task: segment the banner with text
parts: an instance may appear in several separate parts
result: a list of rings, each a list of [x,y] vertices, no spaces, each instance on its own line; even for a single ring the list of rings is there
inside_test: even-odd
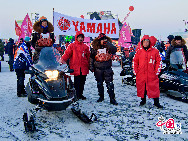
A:
[[[104,33],[108,36],[112,38],[119,38],[119,28],[118,19],[100,20],[96,20],[84,19],[80,18],[72,17],[56,12],[54,12],[54,34],[57,35],[71,35],[75,36],[76,32],[79,31],[83,32],[86,38],[87,37],[96,37],[100,34],[98,33]]]

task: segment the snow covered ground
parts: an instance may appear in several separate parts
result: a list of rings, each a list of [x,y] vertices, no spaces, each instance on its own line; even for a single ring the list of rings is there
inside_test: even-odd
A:
[[[119,74],[122,68],[117,64],[113,66],[114,74],[114,79],[116,99],[119,104],[118,106],[111,105],[109,102],[109,97],[105,89],[105,99],[102,103],[97,103],[98,96],[96,82],[92,72],[87,77],[84,94],[88,99],[79,101],[81,109],[90,115],[93,112],[98,115],[98,121],[91,124],[86,124],[79,120],[71,111],[71,106],[65,111],[52,112],[44,111],[38,112],[36,122],[38,131],[34,133],[25,133],[22,118],[23,113],[28,109],[35,107],[27,101],[27,98],[21,98],[16,96],[16,76],[15,72],[10,72],[8,66],[8,62],[2,61],[2,72],[0,72],[0,141],[18,140],[27,141],[33,140],[56,141],[103,141],[112,141],[139,140],[156,141],[160,140],[165,141],[188,141],[188,105],[185,103],[177,101],[167,97],[164,93],[161,93],[160,98],[160,103],[166,108],[161,110],[153,106],[153,99],[147,99],[147,103],[144,107],[139,107],[140,98],[137,97],[136,91],[136,87],[132,86],[123,85]],[[157,119],[162,115],[167,121],[170,117],[174,119],[175,123],[181,123],[181,128],[182,134],[164,134],[156,124],[159,120]],[[26,75],[26,82],[28,81],[29,75]],[[5,59],[8,59],[6,55]]]

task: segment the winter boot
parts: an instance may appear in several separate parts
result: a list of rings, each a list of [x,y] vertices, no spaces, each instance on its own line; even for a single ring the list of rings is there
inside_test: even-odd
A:
[[[98,100],[96,101],[98,102],[102,102],[104,99],[104,91],[103,82],[97,82],[97,86],[99,95],[100,96]]]
[[[107,91],[109,95],[110,99],[110,103],[114,105],[118,105],[118,104],[115,99],[114,86],[113,82],[109,82],[111,83],[107,83]]]
[[[14,71],[13,66],[14,65],[9,65],[10,67],[10,71],[13,72]]]
[[[140,106],[142,106],[146,104],[146,98],[147,92],[145,88],[144,97],[145,98],[141,98]]]
[[[22,92],[21,97],[27,97],[27,94],[25,90],[25,86],[23,84],[22,87],[21,92],[22,90],[21,94]]]
[[[86,100],[86,97],[82,95],[78,97],[80,98],[78,99]]]
[[[142,106],[146,104],[146,95],[145,93],[144,98],[141,98],[140,106]]]
[[[146,97],[142,98],[141,99],[140,106],[142,106],[146,104]]]
[[[154,98],[154,105],[158,108],[164,108],[164,107],[160,105],[159,100],[159,98]]]

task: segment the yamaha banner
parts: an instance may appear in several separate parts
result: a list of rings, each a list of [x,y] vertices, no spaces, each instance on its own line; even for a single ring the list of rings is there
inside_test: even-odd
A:
[[[83,32],[86,37],[97,37],[100,33],[104,33],[108,36],[112,38],[119,38],[119,28],[118,19],[100,20],[96,20],[84,19],[80,18],[72,17],[62,14],[58,13],[59,12],[54,12],[54,33],[56,36],[59,35],[71,35],[75,36],[76,32],[79,31]]]

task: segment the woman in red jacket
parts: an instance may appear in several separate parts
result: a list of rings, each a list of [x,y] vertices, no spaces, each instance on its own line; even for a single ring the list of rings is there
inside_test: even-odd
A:
[[[89,47],[83,43],[84,39],[84,35],[82,32],[78,31],[75,36],[75,42],[69,45],[61,59],[62,63],[64,61],[66,62],[69,58],[70,60],[69,65],[71,70],[72,69],[75,71],[70,75],[74,75],[74,86],[76,90],[76,94],[78,99],[86,100],[85,99],[87,98],[83,96],[84,85],[86,80],[86,76],[89,72],[89,62],[90,54]]]
[[[156,42],[156,38],[153,36],[149,37],[148,35],[144,35],[142,39],[141,40],[141,47],[136,53],[133,60],[133,67],[134,73],[136,76],[137,96],[142,98],[141,99],[140,106],[144,105],[146,102],[146,93],[148,97],[149,98],[153,98],[154,100],[154,105],[159,108],[163,108],[159,103],[160,90],[159,89],[159,80],[158,76],[160,72],[161,68],[161,58],[158,50],[152,47],[154,46]]]

